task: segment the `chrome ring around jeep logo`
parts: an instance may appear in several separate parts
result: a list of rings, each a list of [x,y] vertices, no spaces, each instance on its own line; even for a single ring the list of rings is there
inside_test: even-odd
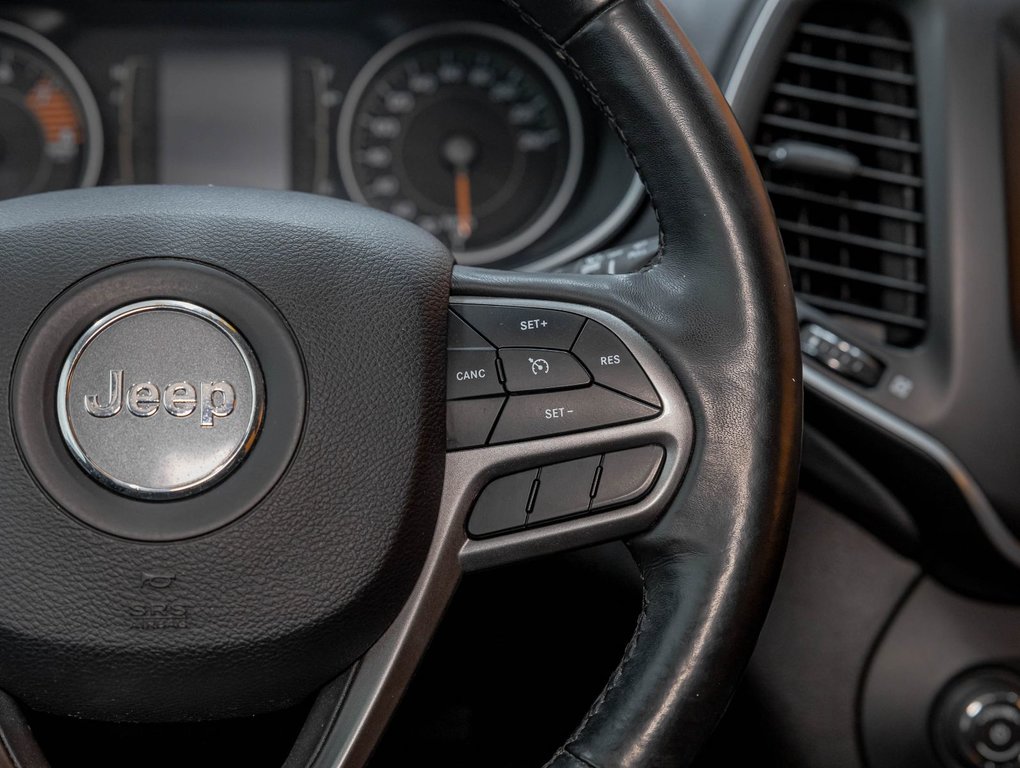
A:
[[[154,300],[124,306],[95,322],[72,348],[61,371],[57,391],[57,411],[62,436],[71,453],[91,476],[122,494],[145,499],[172,499],[196,493],[223,479],[250,451],[262,422],[264,406],[262,375],[253,354],[237,330],[224,319],[199,305],[173,300]]]

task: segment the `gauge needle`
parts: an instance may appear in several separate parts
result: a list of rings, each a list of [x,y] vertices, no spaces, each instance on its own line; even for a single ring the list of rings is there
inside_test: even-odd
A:
[[[471,236],[472,228],[471,181],[467,169],[462,167],[457,169],[454,176],[455,188],[455,198],[457,222],[457,234],[462,240],[466,240]]]
[[[472,137],[462,134],[455,134],[446,139],[441,148],[442,157],[454,171],[454,197],[456,217],[456,234],[460,248],[471,235],[474,227],[472,212],[472,192],[470,170],[478,155],[478,144]]]

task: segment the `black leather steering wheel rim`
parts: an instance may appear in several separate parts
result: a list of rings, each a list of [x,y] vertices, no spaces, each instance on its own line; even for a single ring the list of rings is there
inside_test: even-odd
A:
[[[654,0],[506,0],[573,70],[620,135],[646,186],[660,228],[660,251],[652,266],[636,274],[614,276],[540,275],[456,267],[453,272],[451,296],[555,301],[593,308],[619,319],[657,352],[686,395],[693,424],[693,448],[682,484],[652,527],[626,540],[643,580],[643,607],[633,638],[606,689],[549,765],[600,768],[688,765],[726,708],[764,619],[780,567],[795,492],[800,449],[801,379],[798,330],[790,281],[774,217],[755,163],[724,98],[665,8]],[[375,565],[387,612],[357,603],[381,628],[365,628],[348,651],[351,657],[385,633],[335,685],[335,701],[312,724],[314,743],[295,764],[346,768],[365,764],[456,583],[466,512],[441,514],[425,567],[412,593],[413,568],[420,568],[427,539],[421,536],[439,499],[442,392],[437,390],[450,255],[422,233],[380,214],[316,198],[245,191],[146,188],[62,193],[7,203],[0,211],[0,258],[32,265],[0,297],[33,291],[48,301],[77,280],[111,280],[104,269],[169,255],[233,271],[287,316],[313,382],[326,380],[335,350],[317,335],[300,266],[337,284],[321,283],[318,296],[342,315],[343,276],[331,270],[339,256],[364,270],[363,302],[406,289],[404,305],[386,325],[394,344],[403,343],[422,360],[404,398],[420,432],[402,446],[408,475],[421,474],[396,500],[420,515],[394,516],[394,530],[404,530],[407,547],[396,559],[403,569],[394,589],[383,548]],[[12,464],[8,503],[23,514],[27,533],[39,540],[35,514],[54,530],[92,545],[96,539],[54,511],[24,467]],[[120,674],[195,680],[197,669],[150,640]],[[196,599],[219,594],[218,583],[199,584],[202,546],[215,547],[245,526],[227,526],[202,540],[174,542],[175,551],[196,553],[186,567]],[[0,764],[23,738],[13,702],[3,697],[0,720]],[[264,638],[268,629],[252,621],[264,663],[281,683],[295,676]],[[221,579],[245,599],[261,598],[241,557]],[[122,712],[152,719],[163,711],[125,699],[91,704],[102,717]],[[107,540],[102,545],[141,565],[159,547]],[[334,653],[332,675],[348,665],[324,632],[314,646],[320,660]],[[298,453],[285,478],[294,479],[296,465],[307,471],[309,495],[324,472]],[[176,264],[158,291],[159,295],[189,290]],[[262,245],[295,258],[287,271],[268,260]],[[29,741],[11,761],[42,765]],[[186,712],[188,691],[182,686],[165,712]],[[264,504],[244,518],[248,528],[267,520]],[[93,609],[91,593],[82,588],[75,610]],[[408,278],[386,256],[403,252]],[[89,676],[83,673],[68,691],[88,690]],[[342,626],[342,614],[325,606],[322,615]],[[407,613],[427,616],[419,625],[400,622]],[[379,676],[362,697],[358,686],[373,673]],[[37,255],[55,253],[60,258],[48,269]],[[270,560],[279,552],[269,538],[262,553]],[[372,655],[388,642],[393,652],[380,660]],[[109,697],[119,696],[116,680],[104,682]],[[243,689],[249,703],[259,701],[259,689]],[[564,538],[561,546],[579,546],[592,540]],[[25,694],[32,679],[12,674]],[[357,708],[355,736],[344,732]],[[341,546],[357,546],[350,538],[334,532]],[[225,659],[233,649],[224,644],[214,649]],[[268,498],[282,508],[279,487]],[[307,424],[324,416],[309,408]],[[59,661],[74,673],[74,656]],[[476,494],[485,477],[465,487]],[[23,653],[37,653],[22,637]],[[435,560],[448,568],[436,577]],[[400,599],[413,594],[398,616]],[[414,322],[415,339],[403,339]],[[212,623],[200,628],[217,637]]]
[[[655,528],[628,542],[643,580],[643,606],[638,625],[621,663],[593,707],[549,765],[595,768],[688,765],[723,714],[752,650],[769,604],[782,559],[799,466],[801,415],[801,366],[793,294],[774,215],[751,153],[720,91],[668,11],[655,0],[571,0],[557,3],[507,0],[570,66],[619,133],[645,184],[660,227],[660,254],[651,269],[609,279],[483,274],[476,270],[454,269],[454,293],[554,298],[591,303],[625,319],[647,337],[677,375],[691,403],[697,438],[684,486]]]

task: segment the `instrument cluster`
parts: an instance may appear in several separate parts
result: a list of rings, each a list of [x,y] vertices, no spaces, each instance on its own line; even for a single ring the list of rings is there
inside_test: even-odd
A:
[[[602,246],[631,220],[646,199],[620,142],[562,66],[529,32],[495,6],[482,18],[477,9],[399,4],[383,11],[363,2],[329,4],[185,4],[90,5],[87,13],[22,10],[18,18],[0,18],[0,199],[95,184],[206,184],[295,190],[350,199],[413,221],[447,244],[462,264],[548,269]]]

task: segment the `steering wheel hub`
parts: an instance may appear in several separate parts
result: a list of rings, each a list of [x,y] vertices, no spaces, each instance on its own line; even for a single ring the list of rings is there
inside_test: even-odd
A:
[[[226,189],[149,187],[91,189],[9,201],[0,223],[0,252],[12,278],[1,287],[0,366],[7,366],[9,408],[0,409],[0,454],[13,458],[0,489],[5,534],[0,540],[5,606],[0,616],[0,687],[36,709],[97,719],[166,720],[231,716],[279,708],[310,694],[356,661],[390,625],[419,576],[439,507],[444,465],[444,346],[452,257],[436,239],[393,216],[312,196]]]

